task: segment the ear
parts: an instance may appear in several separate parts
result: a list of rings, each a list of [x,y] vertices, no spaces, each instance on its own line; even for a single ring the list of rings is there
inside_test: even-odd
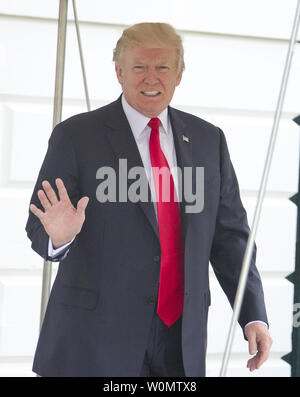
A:
[[[176,81],[176,85],[177,87],[180,83],[182,78],[182,72],[177,76]]]
[[[123,84],[124,80],[123,75],[123,71],[122,67],[118,64],[115,64],[115,69],[118,80],[121,85]]]

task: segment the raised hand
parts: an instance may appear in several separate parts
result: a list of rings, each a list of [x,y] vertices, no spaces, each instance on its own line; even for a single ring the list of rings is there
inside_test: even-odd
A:
[[[31,212],[38,217],[52,241],[53,247],[58,248],[69,242],[80,232],[85,219],[85,212],[89,199],[88,197],[82,197],[77,204],[77,209],[73,206],[63,182],[59,177],[55,181],[59,195],[59,199],[48,181],[43,181],[42,184],[44,190],[39,190],[37,194],[41,204],[44,209],[44,212],[33,204],[30,205]]]

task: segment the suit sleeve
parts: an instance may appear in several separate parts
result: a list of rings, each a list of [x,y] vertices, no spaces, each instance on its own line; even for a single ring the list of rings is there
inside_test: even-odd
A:
[[[221,189],[219,206],[210,259],[213,268],[217,278],[231,305],[233,307],[241,269],[250,230],[248,224],[246,212],[241,201],[238,183],[234,169],[231,162],[224,134],[220,129]],[[239,318],[239,323],[243,329],[248,322],[259,320],[268,323],[261,280],[255,264],[257,246],[255,244],[251,261],[244,297]]]
[[[39,209],[43,210],[37,195],[38,190],[42,188],[42,181],[48,180],[55,191],[58,196],[58,194],[55,182],[55,178],[61,178],[65,185],[71,201],[75,207],[80,197],[79,182],[75,151],[70,138],[66,134],[60,123],[54,129],[48,143],[48,149],[39,173],[33,192],[30,203],[35,204]],[[31,242],[31,248],[46,260],[59,261],[63,256],[63,254],[54,259],[48,256],[48,249],[49,237],[39,219],[29,210],[29,214],[26,226],[27,235]]]

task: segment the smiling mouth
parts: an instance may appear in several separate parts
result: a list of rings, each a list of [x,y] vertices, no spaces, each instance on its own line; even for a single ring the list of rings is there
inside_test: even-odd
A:
[[[159,91],[141,91],[141,92],[144,96],[151,97],[156,97],[160,95],[162,93]]]

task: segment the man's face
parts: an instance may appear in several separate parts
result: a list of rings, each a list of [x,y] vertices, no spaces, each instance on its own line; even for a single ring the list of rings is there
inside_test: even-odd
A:
[[[181,80],[181,74],[178,74],[175,50],[170,48],[148,48],[137,46],[127,49],[122,53],[120,63],[116,65],[116,73],[126,99],[131,106],[144,115],[151,118],[156,117],[168,106],[173,96],[176,86],[178,86]]]

